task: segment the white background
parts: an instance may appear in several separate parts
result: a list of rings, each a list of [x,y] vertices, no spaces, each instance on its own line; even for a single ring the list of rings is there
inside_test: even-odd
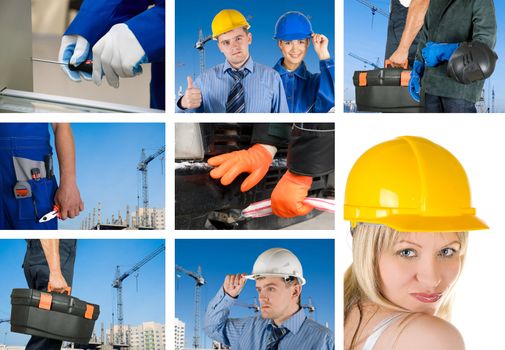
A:
[[[352,261],[351,242],[348,223],[342,220],[343,197],[347,176],[352,166],[359,156],[372,146],[399,136],[422,136],[444,147],[457,157],[467,172],[471,188],[472,198],[472,206],[477,209],[477,215],[490,226],[490,230],[469,232],[470,239],[468,253],[461,278],[456,286],[456,300],[452,322],[459,330],[464,337],[467,349],[497,349],[502,342],[503,334],[503,313],[505,309],[505,299],[503,293],[505,288],[504,269],[505,234],[504,229],[505,169],[503,153],[505,149],[505,120],[500,116],[453,115],[421,116],[374,116],[345,118],[342,122],[337,123],[336,148],[336,198],[337,202],[336,247],[336,266],[337,280],[342,281],[344,271]],[[337,315],[342,315],[342,302],[338,306]]]

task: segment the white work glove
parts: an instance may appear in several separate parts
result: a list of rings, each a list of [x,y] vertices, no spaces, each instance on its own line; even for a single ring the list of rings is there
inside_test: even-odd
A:
[[[81,82],[81,77],[87,80],[93,79],[90,73],[79,71],[71,71],[67,65],[69,61],[71,65],[77,66],[88,59],[89,59],[90,50],[90,46],[87,40],[83,37],[79,35],[64,35],[62,38],[59,53],[58,60],[67,64],[61,65],[61,67],[71,80],[77,82]]]
[[[147,63],[147,57],[142,47],[133,33],[126,24],[122,23],[113,26],[93,47],[93,80],[96,85],[100,85],[104,74],[109,85],[116,88],[119,88],[119,77],[132,77],[142,73],[141,63]]]

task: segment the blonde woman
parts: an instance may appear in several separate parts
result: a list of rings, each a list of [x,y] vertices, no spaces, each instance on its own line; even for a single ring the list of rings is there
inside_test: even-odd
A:
[[[454,286],[461,272],[467,247],[467,231],[489,228],[475,214],[475,209],[471,207],[470,190],[466,174],[458,160],[447,150],[428,140],[417,137],[401,137],[373,147],[362,155],[352,168],[347,181],[344,210],[344,217],[351,222],[351,230],[353,242],[353,262],[346,273],[344,283],[344,349],[349,350],[392,350],[397,349],[420,350],[459,350],[465,348],[462,334],[449,322]]]

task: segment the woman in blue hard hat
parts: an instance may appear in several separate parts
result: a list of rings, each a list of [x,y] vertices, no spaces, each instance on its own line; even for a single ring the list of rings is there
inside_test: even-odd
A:
[[[328,49],[328,38],[322,34],[314,33],[310,22],[304,14],[293,10],[282,15],[276,23],[274,39],[278,41],[278,45],[283,57],[279,59],[274,68],[280,74],[284,87],[290,113],[327,113],[335,107],[334,95],[334,62],[331,58]],[[311,37],[314,49],[320,60],[320,73],[314,74],[308,71],[304,62],[310,42]]]

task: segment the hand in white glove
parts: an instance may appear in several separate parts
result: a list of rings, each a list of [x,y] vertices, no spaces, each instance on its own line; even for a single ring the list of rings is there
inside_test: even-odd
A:
[[[113,26],[106,35],[105,35],[93,46],[93,80],[96,85],[100,85],[104,73],[110,86],[117,88],[119,87],[119,77],[132,77],[142,73],[142,69],[141,64],[148,61],[145,52],[135,36],[125,23],[121,23]]]
[[[87,40],[83,37],[79,35],[64,35],[62,38],[59,52],[58,61],[68,63],[69,61],[71,65],[77,66],[83,62],[90,58],[90,46]],[[81,77],[86,80],[91,80],[92,78],[90,73],[79,71],[71,71],[67,65],[61,65],[62,69],[68,76],[72,80],[76,82],[81,82]]]

